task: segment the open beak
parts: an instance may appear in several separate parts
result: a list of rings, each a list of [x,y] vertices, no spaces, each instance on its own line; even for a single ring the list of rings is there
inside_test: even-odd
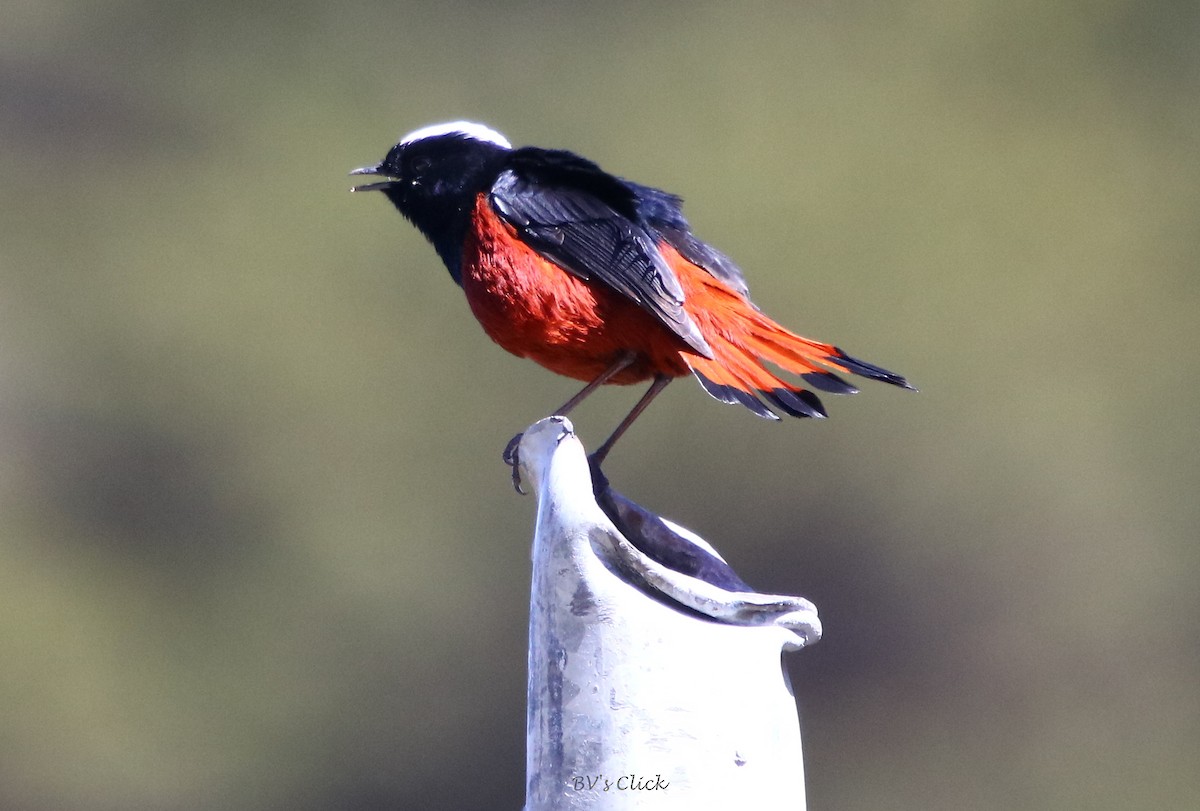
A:
[[[358,192],[384,189],[390,187],[395,181],[391,178],[382,181],[355,186],[350,189],[351,192]],[[350,172],[350,176],[360,176],[364,175],[379,176],[383,174],[380,166],[370,166],[358,168]]]

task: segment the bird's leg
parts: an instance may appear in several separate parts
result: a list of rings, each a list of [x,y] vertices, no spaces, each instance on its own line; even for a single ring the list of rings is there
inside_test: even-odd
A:
[[[601,464],[617,441],[661,391],[670,383],[673,378],[665,375],[660,374],[655,376],[651,386],[603,444],[588,457],[594,475],[599,473]]]
[[[558,416],[565,416],[599,387],[608,382],[611,378],[631,365],[637,359],[637,353],[628,349],[616,358],[613,364],[600,375],[588,384],[559,408],[551,414]]]
[[[626,350],[603,372],[584,387],[559,408],[552,412],[551,416],[565,416],[599,387],[605,384],[617,374],[630,366],[637,359],[637,353],[631,350]],[[519,469],[519,445],[524,433],[518,433],[509,441],[503,453],[503,461],[511,467],[514,487],[518,493],[524,494],[521,484]],[[610,438],[606,445],[611,444],[615,438]],[[644,405],[639,404],[643,409]]]

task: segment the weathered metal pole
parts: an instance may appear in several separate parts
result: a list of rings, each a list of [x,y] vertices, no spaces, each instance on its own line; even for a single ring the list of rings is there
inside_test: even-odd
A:
[[[821,630],[815,607],[805,599],[731,589],[729,580],[744,586],[734,575],[693,577],[679,572],[726,566],[708,543],[599,486],[608,514],[598,505],[585,452],[565,418],[551,417],[532,426],[521,441],[520,458],[525,478],[537,489],[538,513],[534,542],[529,648],[526,811],[559,811],[563,809],[805,809],[799,716],[780,654],[818,640]],[[667,563],[687,562],[673,568],[641,551],[640,546]]]

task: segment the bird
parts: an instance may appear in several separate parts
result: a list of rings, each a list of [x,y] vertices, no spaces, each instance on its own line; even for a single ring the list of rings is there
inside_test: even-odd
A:
[[[487,335],[504,350],[587,385],[552,413],[564,416],[601,386],[650,382],[649,388],[590,457],[596,470],[628,428],[672,380],[690,375],[716,401],[741,405],[761,418],[825,418],[828,413],[814,390],[839,396],[859,391],[837,373],[851,374],[912,390],[905,377],[849,355],[834,345],[803,338],[765,315],[751,300],[743,273],[729,257],[696,236],[684,215],[680,196],[612,174],[569,150],[514,145],[495,129],[472,121],[455,121],[422,127],[402,137],[378,164],[357,168],[349,174],[381,178],[352,188],[353,192],[380,191],[433,246]],[[516,454],[520,433],[504,451],[519,491]],[[799,383],[784,379],[766,364],[799,377]]]

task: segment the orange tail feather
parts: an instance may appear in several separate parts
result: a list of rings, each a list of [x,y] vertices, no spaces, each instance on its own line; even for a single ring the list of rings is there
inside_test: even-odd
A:
[[[739,293],[712,276],[678,258],[677,270],[688,302],[685,306],[713,350],[714,358],[708,359],[689,353],[683,357],[706,391],[715,398],[725,403],[739,403],[765,418],[778,418],[771,408],[795,417],[824,418],[826,412],[819,398],[811,391],[783,380],[763,364],[769,363],[798,376],[811,388],[834,394],[853,394],[859,390],[834,373],[833,369],[912,389],[903,377],[850,356],[835,346],[814,341],[792,333],[757,310]]]

